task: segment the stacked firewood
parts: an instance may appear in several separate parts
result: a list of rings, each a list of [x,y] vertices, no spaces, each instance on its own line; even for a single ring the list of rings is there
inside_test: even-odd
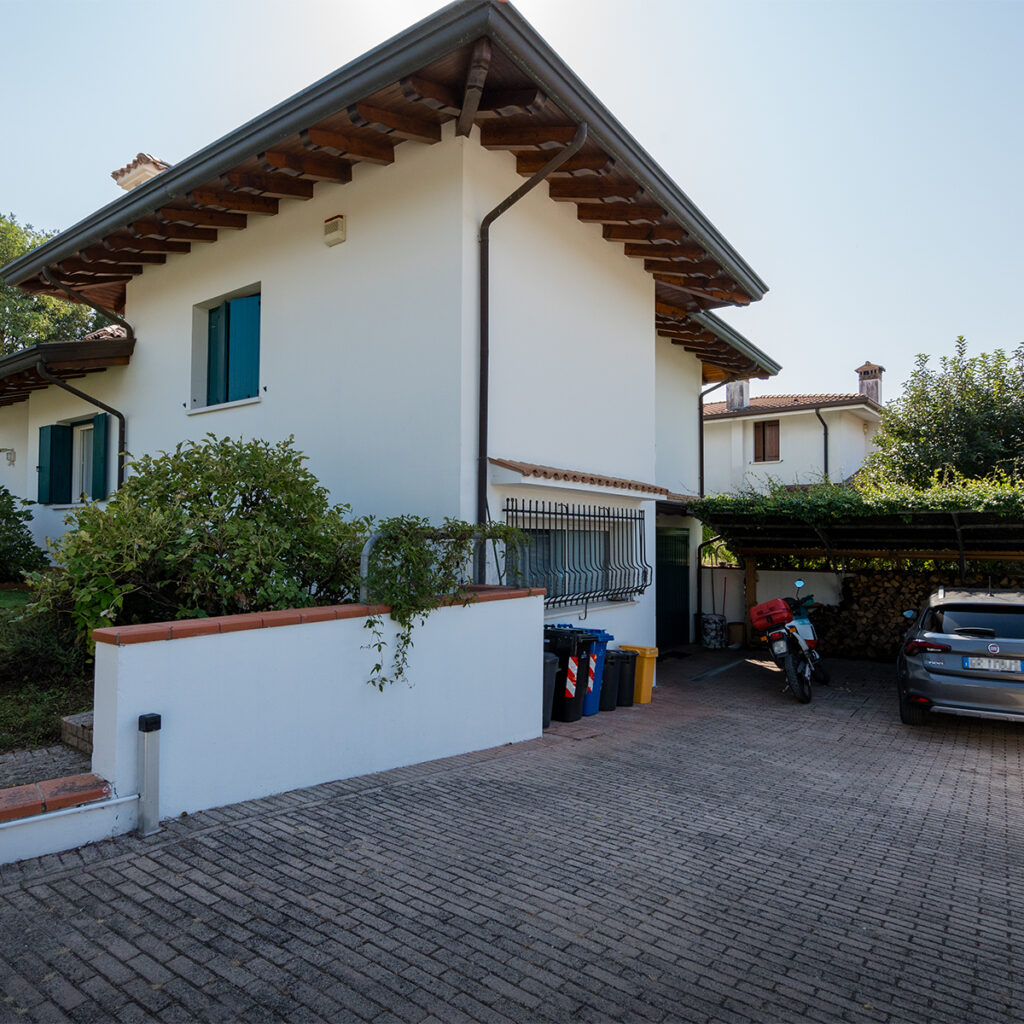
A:
[[[837,606],[823,606],[811,613],[824,657],[858,658],[893,662],[908,624],[902,614],[905,609],[919,609],[931,594],[942,585],[949,589],[970,588],[989,588],[989,575],[968,576],[964,584],[960,584],[957,573],[870,570],[856,573],[843,580],[841,603]],[[1024,577],[993,575],[990,584],[996,590],[1024,588]]]

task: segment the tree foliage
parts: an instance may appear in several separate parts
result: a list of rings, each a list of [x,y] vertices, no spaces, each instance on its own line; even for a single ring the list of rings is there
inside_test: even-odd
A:
[[[936,473],[951,473],[958,479],[982,479],[997,471],[1013,475],[1024,466],[1024,345],[1009,354],[1002,350],[968,357],[966,339],[958,337],[954,355],[941,358],[938,370],[929,366],[928,356],[921,355],[901,397],[889,403],[883,411],[880,429],[875,437],[875,449],[861,474],[870,479],[928,488]]]
[[[48,564],[44,552],[35,544],[27,525],[32,516],[28,509],[5,488],[0,485],[0,583],[20,582],[26,573],[40,570]]]
[[[0,286],[0,356],[46,341],[71,340],[105,325],[108,321],[89,307],[46,296],[29,295],[3,282]],[[19,225],[13,213],[6,216],[0,214],[0,267],[4,266],[45,242],[56,233],[37,230],[30,225]]]
[[[348,519],[348,506],[329,504],[327,492],[304,465],[305,459],[289,440],[277,443],[208,437],[200,442],[182,442],[172,452],[135,459],[126,483],[105,505],[87,504],[69,516],[70,529],[52,547],[57,569],[31,577],[37,596],[26,612],[47,611],[70,617],[84,641],[96,627],[337,603],[354,599],[359,587],[359,555],[369,530],[368,520]]]

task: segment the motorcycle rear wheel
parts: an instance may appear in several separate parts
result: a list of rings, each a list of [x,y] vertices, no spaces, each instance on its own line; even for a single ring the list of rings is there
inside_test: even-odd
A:
[[[810,702],[812,698],[812,692],[810,682],[810,667],[802,654],[798,655],[789,652],[784,657],[784,671],[791,690],[798,701],[805,704]]]

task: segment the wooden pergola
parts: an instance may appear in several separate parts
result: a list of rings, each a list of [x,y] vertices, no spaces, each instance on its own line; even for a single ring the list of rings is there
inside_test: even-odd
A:
[[[747,611],[756,603],[756,574],[759,561],[766,557],[823,558],[837,572],[844,559],[881,559],[901,561],[948,561],[958,563],[961,581],[966,574],[966,563],[979,561],[1024,562],[1024,522],[1014,517],[974,511],[907,511],[899,513],[852,517],[819,525],[801,522],[791,517],[720,512],[707,523],[719,534],[732,552],[744,562]]]

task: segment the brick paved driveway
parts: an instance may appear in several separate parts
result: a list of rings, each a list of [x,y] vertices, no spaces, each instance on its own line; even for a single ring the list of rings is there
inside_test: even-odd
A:
[[[886,668],[852,663],[837,665],[835,684],[805,708],[781,693],[778,673],[754,662],[694,679],[712,666],[707,655],[663,663],[655,703],[556,728],[539,741],[293,793],[182,819],[148,840],[128,838],[0,870],[0,1021],[569,1021],[999,1021],[1024,1019],[1021,978],[1024,850],[1021,798],[1023,728],[954,718],[920,731],[900,726]]]

